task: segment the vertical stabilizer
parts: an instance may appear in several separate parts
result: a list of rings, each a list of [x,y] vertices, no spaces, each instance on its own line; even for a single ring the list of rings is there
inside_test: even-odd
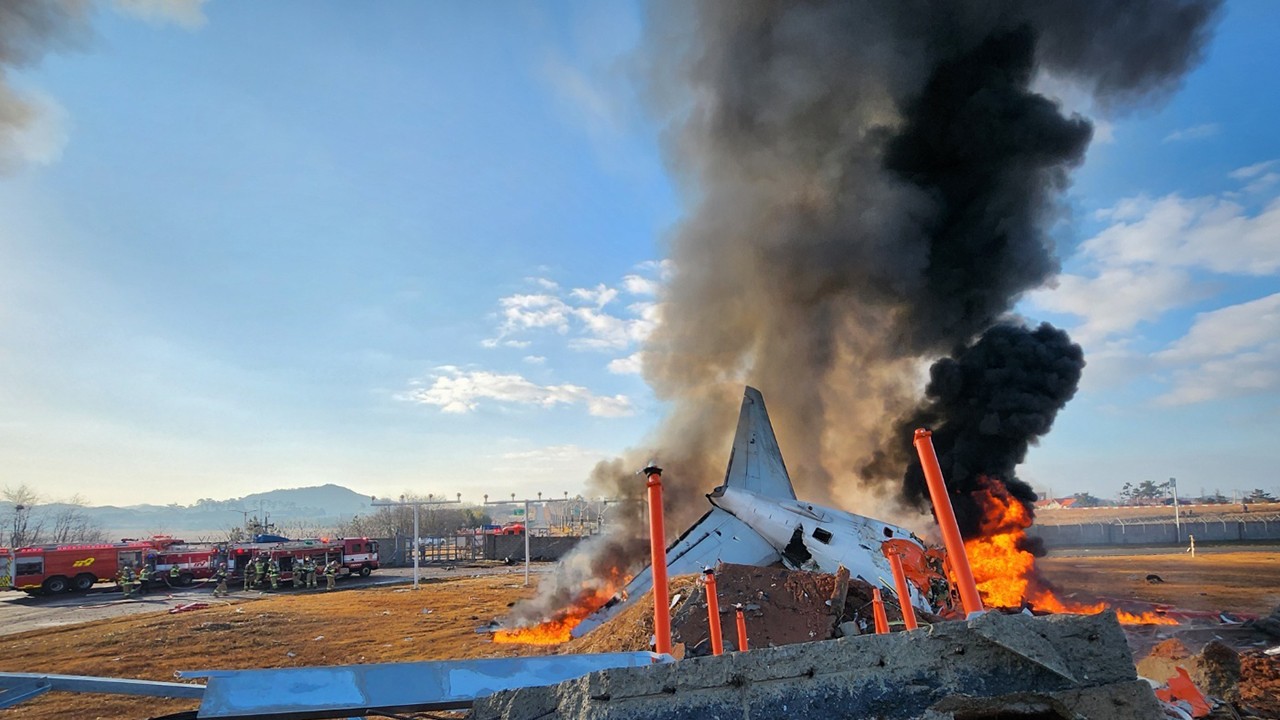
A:
[[[761,393],[756,388],[746,387],[724,485],[779,499],[796,499]]]

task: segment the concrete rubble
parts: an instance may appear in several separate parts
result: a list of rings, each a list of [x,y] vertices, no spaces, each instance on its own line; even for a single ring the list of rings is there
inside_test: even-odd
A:
[[[1037,617],[988,613],[970,620],[940,623],[911,632],[849,637],[691,659],[672,664],[598,672],[553,686],[503,692],[478,701],[471,716],[479,720],[550,720],[561,718],[624,720],[668,720],[730,718],[864,718],[946,720],[1015,717],[1069,720],[1123,718],[1137,720],[1164,717],[1149,685],[1138,678],[1123,632],[1114,615]]]

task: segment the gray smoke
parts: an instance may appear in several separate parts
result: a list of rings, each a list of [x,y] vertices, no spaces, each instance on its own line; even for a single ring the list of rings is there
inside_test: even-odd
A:
[[[47,160],[60,149],[59,128],[41,127],[41,123],[50,123],[48,104],[35,95],[21,93],[12,85],[12,71],[35,65],[47,52],[74,47],[88,37],[89,0],[0,0],[0,172],[12,169],[26,160]]]

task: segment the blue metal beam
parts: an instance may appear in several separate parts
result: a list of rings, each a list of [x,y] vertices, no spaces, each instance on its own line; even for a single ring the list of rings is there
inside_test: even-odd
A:
[[[281,720],[345,717],[373,712],[408,712],[467,708],[477,699],[507,689],[551,685],[603,669],[640,666],[673,661],[670,656],[644,652],[616,653],[358,665],[251,670],[182,671],[178,677],[209,679],[197,717],[225,720],[254,717]]]
[[[203,685],[154,681],[84,676],[32,673],[0,673],[0,708],[10,707],[49,691],[118,694],[171,698],[202,699],[205,689]]]

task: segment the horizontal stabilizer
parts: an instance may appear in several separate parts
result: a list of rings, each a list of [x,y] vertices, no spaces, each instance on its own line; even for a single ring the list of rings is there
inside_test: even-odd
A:
[[[749,565],[767,566],[778,562],[782,559],[773,546],[743,522],[724,510],[715,507],[667,549],[668,576],[697,573],[720,562]],[[584,619],[572,632],[574,637],[580,637],[614,616],[624,608],[650,590],[652,586],[651,568],[647,567],[624,588],[626,600],[601,609]]]

